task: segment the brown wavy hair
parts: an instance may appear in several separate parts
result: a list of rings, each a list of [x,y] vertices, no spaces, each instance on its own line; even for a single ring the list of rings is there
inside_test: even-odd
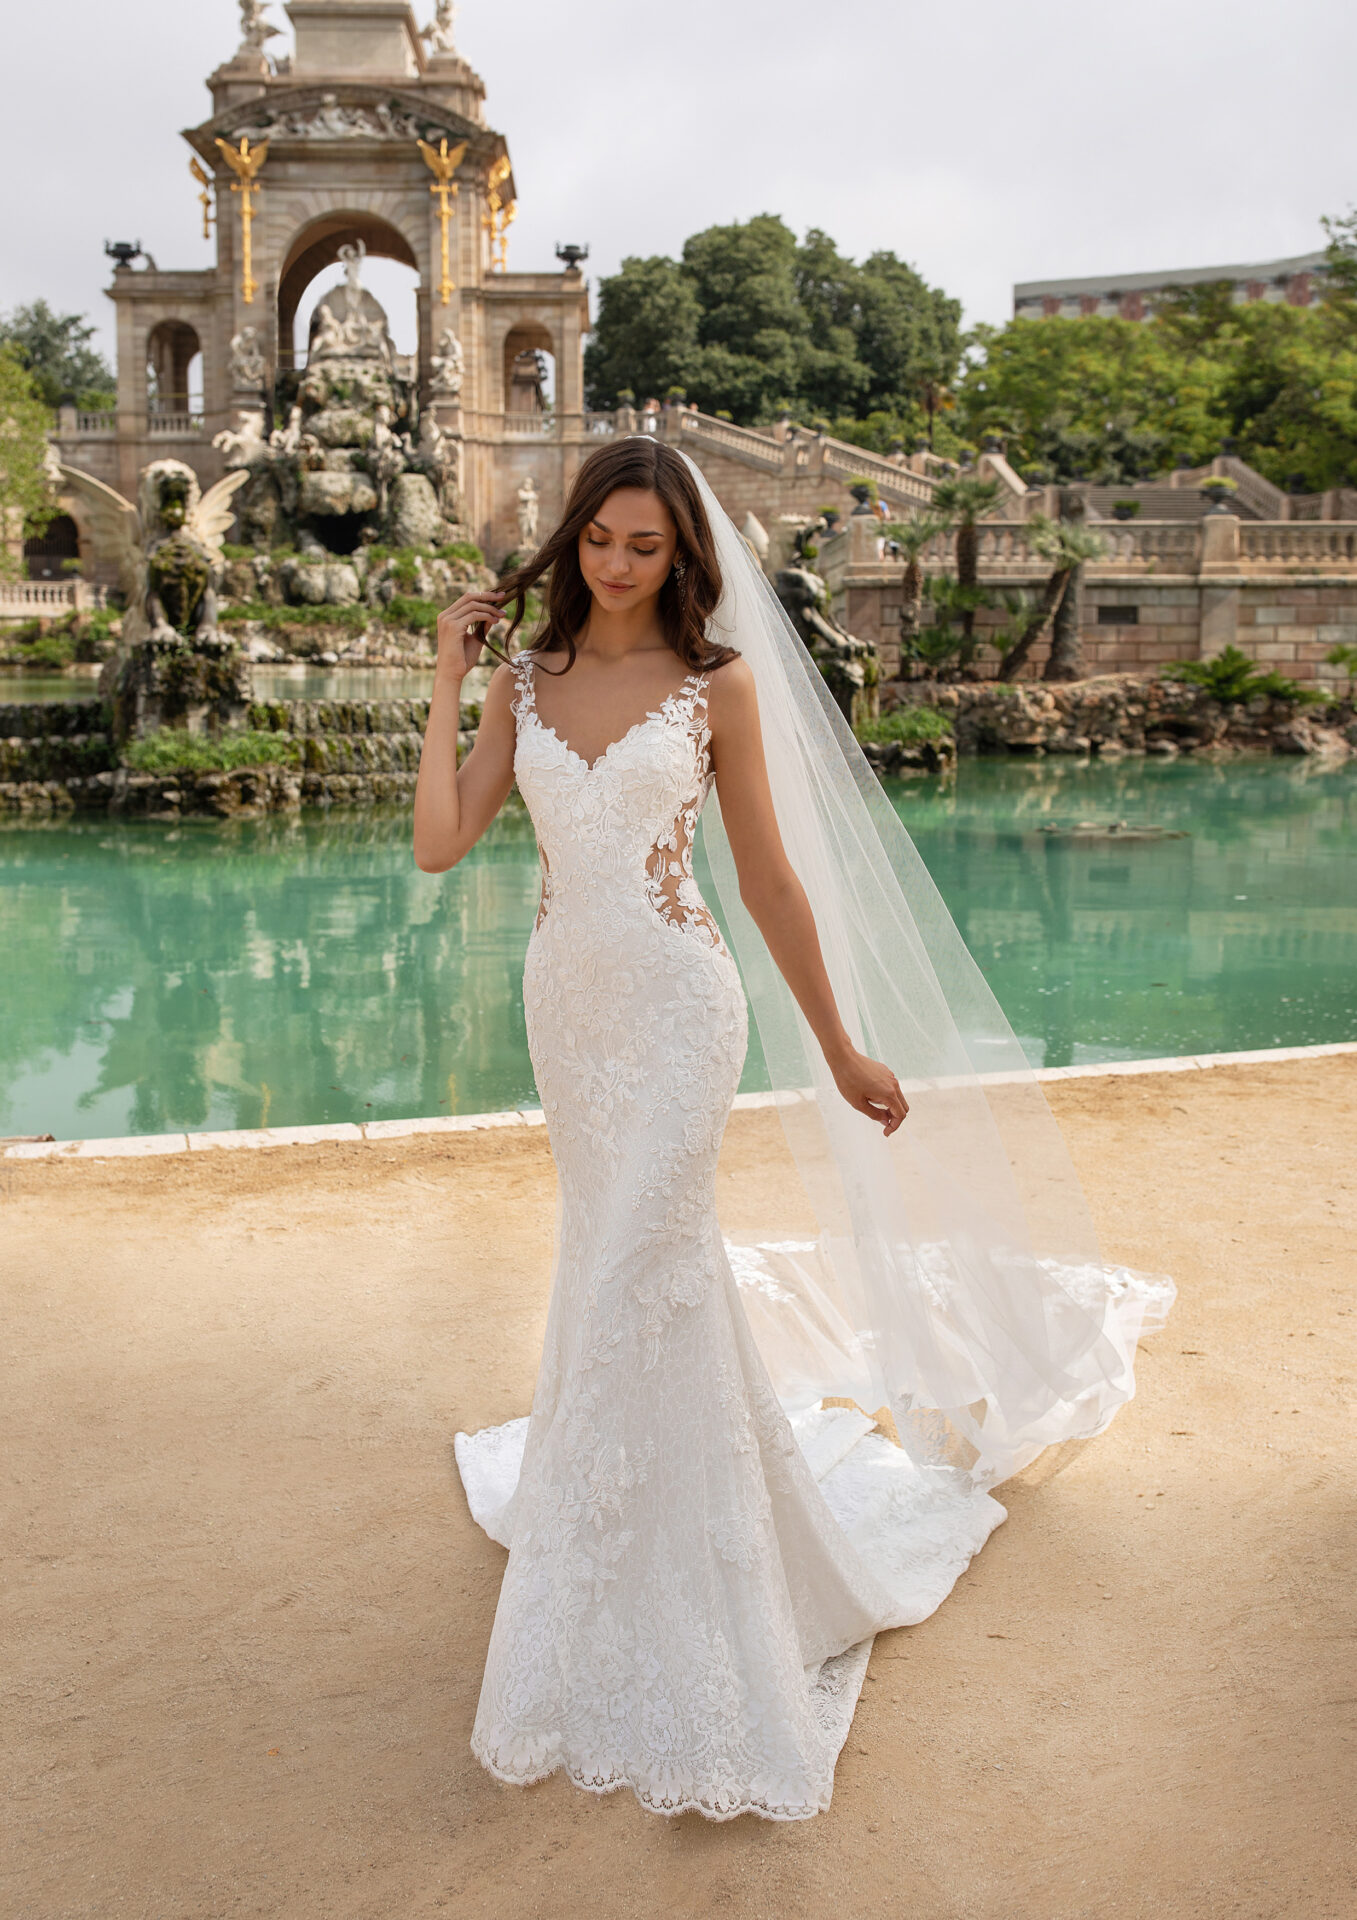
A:
[[[561,521],[537,552],[502,581],[511,639],[525,616],[527,590],[547,575],[544,625],[527,646],[533,653],[567,652],[564,672],[575,663],[578,637],[587,622],[594,599],[579,566],[578,541],[609,495],[619,489],[654,490],[669,510],[679,535],[676,556],[686,562],[682,584],[671,570],[659,592],[657,613],[664,638],[677,657],[692,671],[708,671],[737,656],[734,649],[711,642],[706,631],[723,589],[711,526],[690,468],[673,448],[646,435],[622,437],[597,449],[584,460],[572,482]]]

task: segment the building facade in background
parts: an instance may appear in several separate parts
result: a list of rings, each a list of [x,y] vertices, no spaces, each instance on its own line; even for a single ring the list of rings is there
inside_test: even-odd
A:
[[[1326,254],[1319,252],[1269,262],[1022,283],[1015,284],[1013,295],[1014,318],[1044,318],[1115,317],[1139,321],[1151,318],[1167,296],[1228,282],[1235,304],[1261,301],[1305,307],[1318,297],[1327,273]]]

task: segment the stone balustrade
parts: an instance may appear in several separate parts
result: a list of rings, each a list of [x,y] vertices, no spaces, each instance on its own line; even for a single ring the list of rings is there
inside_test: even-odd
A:
[[[104,606],[106,598],[104,589],[77,578],[62,580],[0,580],[0,621],[26,621],[34,619],[57,619],[76,611],[85,611]]]
[[[153,411],[147,414],[146,429],[149,438],[199,438],[203,430],[203,420],[200,414],[188,412],[167,412]]]

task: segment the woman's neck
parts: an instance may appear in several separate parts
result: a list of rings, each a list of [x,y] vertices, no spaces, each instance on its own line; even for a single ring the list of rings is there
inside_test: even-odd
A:
[[[600,606],[596,600],[576,644],[580,651],[586,651],[602,664],[611,664],[637,652],[664,650],[667,645],[658,623],[656,598],[632,607],[614,610]]]

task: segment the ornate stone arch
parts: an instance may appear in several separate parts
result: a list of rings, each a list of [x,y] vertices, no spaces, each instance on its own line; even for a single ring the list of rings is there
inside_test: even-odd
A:
[[[290,365],[295,317],[305,291],[324,269],[338,260],[341,246],[361,240],[369,254],[397,260],[421,274],[421,284],[428,284],[420,246],[391,215],[406,210],[388,205],[403,196],[386,194],[370,196],[381,204],[377,207],[360,205],[363,195],[344,196],[342,203],[311,212],[278,249],[276,316],[279,366]]]

